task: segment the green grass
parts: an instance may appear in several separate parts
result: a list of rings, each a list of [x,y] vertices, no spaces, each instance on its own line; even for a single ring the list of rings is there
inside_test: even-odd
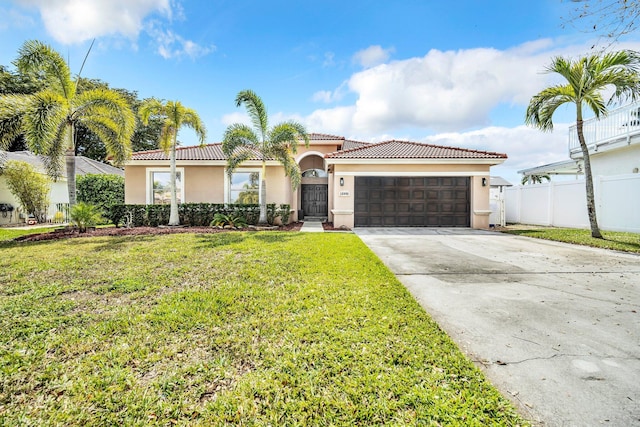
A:
[[[0,228],[0,242],[9,241],[21,236],[33,234],[45,233],[53,231],[56,228],[52,227],[42,227],[26,229],[7,228],[3,227],[4,228]]]
[[[2,244],[0,265],[0,425],[23,426],[183,425],[314,426],[416,425],[507,426],[528,425],[420,307],[386,267],[354,235],[330,233],[231,233],[202,235],[188,234],[71,239],[61,241]]]
[[[505,230],[506,233],[549,240],[582,245],[600,248],[636,253],[640,253],[640,234],[623,232],[602,231],[603,239],[592,238],[590,230],[563,228],[533,228],[529,229],[521,229]]]

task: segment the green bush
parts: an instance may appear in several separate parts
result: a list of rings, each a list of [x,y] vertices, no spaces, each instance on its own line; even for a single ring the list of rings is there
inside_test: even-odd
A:
[[[105,212],[110,206],[124,203],[124,177],[116,175],[92,174],[85,174],[87,175],[77,177],[76,187],[77,189],[77,201],[84,202],[98,207]]]
[[[100,208],[99,207],[82,202],[80,202],[73,206],[70,213],[71,222],[76,225],[81,233],[86,232],[87,228],[94,226],[102,220]]]
[[[218,212],[214,216],[211,226],[220,227],[243,228],[247,227],[247,223],[245,218],[243,215],[235,214],[226,214]]]
[[[281,204],[277,212],[277,214],[281,219],[282,224],[285,225],[289,223],[290,214],[291,214],[290,208],[290,204]]]
[[[6,180],[7,186],[12,194],[18,199],[24,211],[36,218],[38,222],[45,222],[49,203],[50,179],[38,172],[32,165],[25,162],[19,161],[8,161],[3,167],[1,171]]]
[[[214,221],[215,215],[219,213],[237,218],[241,216],[246,224],[257,224],[259,217],[259,205],[253,204],[222,204],[200,203],[187,203],[178,205],[180,223],[189,226],[208,226]],[[116,226],[124,225],[134,227],[168,225],[170,205],[131,205],[117,204],[106,208],[105,217]]]

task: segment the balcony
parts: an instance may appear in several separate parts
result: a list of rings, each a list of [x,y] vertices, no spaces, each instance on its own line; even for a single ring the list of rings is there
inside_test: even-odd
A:
[[[583,121],[583,131],[586,143],[589,149],[590,154],[605,151],[632,144],[640,141],[640,102],[636,102],[626,106],[610,111],[607,116],[600,119],[594,118]],[[569,127],[569,156],[573,159],[577,159],[582,158],[582,154],[579,144],[577,134],[576,125]]]

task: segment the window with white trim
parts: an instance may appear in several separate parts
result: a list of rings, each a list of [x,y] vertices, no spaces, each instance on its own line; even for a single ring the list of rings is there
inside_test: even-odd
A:
[[[237,171],[232,174],[228,183],[228,199],[229,203],[238,204],[258,204],[260,196],[260,172],[244,171]]]
[[[171,174],[169,169],[156,169],[148,171],[148,195],[147,199],[150,204],[171,204],[170,178]],[[183,202],[184,187],[183,178],[183,172],[182,168],[180,170],[176,170],[176,194],[178,204]]]

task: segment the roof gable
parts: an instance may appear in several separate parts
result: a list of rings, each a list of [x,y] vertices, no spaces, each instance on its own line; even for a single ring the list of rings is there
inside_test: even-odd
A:
[[[415,142],[393,140],[376,143],[369,143],[350,140],[338,136],[315,133],[310,133],[309,138],[313,141],[342,141],[342,149],[325,155],[326,159],[376,159],[380,160],[393,159],[507,159],[506,154],[484,151],[427,144]],[[181,161],[201,160],[206,161],[226,161],[220,142],[201,146],[193,146],[177,147],[176,152],[176,160]],[[169,155],[160,149],[133,153],[132,160],[155,161],[164,161],[169,159]],[[253,157],[248,160],[261,160],[259,153],[255,151]]]
[[[324,158],[333,159],[507,159],[506,154],[453,147],[442,146],[406,141],[391,140],[377,143],[366,144],[349,149],[326,154]]]

